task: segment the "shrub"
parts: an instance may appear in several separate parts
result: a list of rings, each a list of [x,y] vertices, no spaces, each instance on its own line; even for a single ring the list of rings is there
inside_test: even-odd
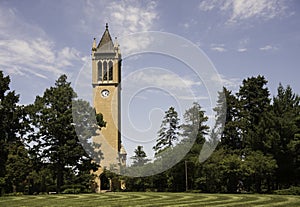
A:
[[[68,188],[66,189],[61,193],[66,194],[77,194],[81,193],[81,189],[79,188]]]
[[[275,194],[282,195],[300,195],[300,187],[298,186],[293,186],[287,189],[278,190],[274,191]]]

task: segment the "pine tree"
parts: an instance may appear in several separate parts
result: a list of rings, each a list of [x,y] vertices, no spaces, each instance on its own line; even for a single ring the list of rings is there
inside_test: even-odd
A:
[[[165,150],[172,147],[173,146],[175,141],[178,141],[179,127],[179,120],[178,115],[174,108],[175,107],[170,107],[168,111],[166,111],[161,125],[161,129],[158,132],[158,138],[156,142],[156,144],[153,148],[155,152],[155,156],[156,155]]]
[[[203,113],[205,113],[202,109],[200,105],[198,103],[194,102],[192,107],[187,110],[186,111],[184,115],[185,123],[181,125],[181,128],[183,132],[182,135],[186,138],[182,141],[186,141],[187,138],[190,142],[194,142],[194,141],[198,144],[203,144],[204,140],[204,135],[207,135],[209,129],[208,125],[203,124],[208,121],[208,117]]]
[[[188,145],[189,150],[186,155],[185,158],[172,169],[172,173],[175,180],[180,180],[181,177],[184,177],[186,172],[184,170],[187,166],[188,176],[188,189],[193,189],[197,188],[196,180],[199,175],[201,167],[199,161],[199,155],[205,141],[205,137],[208,133],[209,127],[206,123],[208,121],[208,117],[207,117],[199,104],[194,102],[192,107],[186,110],[184,116],[185,122],[181,126],[182,131],[183,139],[180,144]],[[176,190],[182,189],[180,191],[186,190],[185,185],[181,184],[181,186],[177,186]]]
[[[130,158],[134,161],[133,162],[132,166],[142,166],[150,160],[146,158],[147,156],[144,150],[143,151],[143,146],[137,146],[137,147],[134,151],[135,155]]]
[[[243,84],[240,88],[237,94],[239,102],[239,110],[238,114],[240,123],[240,129],[243,135],[242,140],[242,148],[246,147],[250,147],[254,150],[263,150],[263,142],[262,137],[257,135],[257,128],[262,117],[264,113],[270,111],[270,104],[269,91],[267,87],[266,88],[267,81],[264,76],[260,76],[250,78],[243,80]]]
[[[219,147],[224,147],[230,149],[241,149],[242,139],[241,141],[240,124],[240,117],[238,116],[239,108],[240,108],[238,100],[236,96],[230,91],[224,87],[222,93],[219,93],[220,98],[219,98],[217,106],[214,110],[217,114],[216,115],[216,121],[217,125],[222,125],[220,126],[224,129],[222,133]],[[225,96],[225,99],[222,97]]]
[[[295,183],[300,182],[298,172],[300,172],[295,169],[299,168],[299,159],[298,155],[300,143],[297,133],[299,133],[300,101],[300,97],[294,93],[289,85],[285,88],[280,84],[277,91],[277,96],[273,97],[273,112],[275,116],[275,126],[273,132],[276,136],[272,136],[270,151],[274,156],[277,161],[279,167],[277,171],[277,176],[279,184],[289,187],[290,183],[294,182]],[[287,177],[286,175],[290,175]]]

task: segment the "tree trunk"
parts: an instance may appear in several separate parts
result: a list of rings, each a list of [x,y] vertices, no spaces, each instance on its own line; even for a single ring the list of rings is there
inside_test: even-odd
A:
[[[57,175],[57,193],[61,193],[61,187],[63,184],[63,166],[61,165],[58,166]]]

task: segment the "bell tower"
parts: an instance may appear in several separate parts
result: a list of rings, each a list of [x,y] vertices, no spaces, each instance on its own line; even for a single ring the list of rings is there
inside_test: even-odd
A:
[[[101,184],[100,176],[104,169],[105,168],[109,170],[113,165],[115,169],[120,169],[120,166],[126,166],[126,152],[121,144],[121,88],[120,84],[121,80],[121,54],[117,39],[113,42],[108,29],[108,25],[106,22],[106,28],[97,46],[96,38],[94,38],[92,49],[92,75],[93,97],[93,102],[96,112],[103,114],[103,118],[106,122],[106,127],[104,127],[98,132],[98,136],[93,137],[93,141],[98,144],[100,144],[100,150],[103,157],[99,163],[101,167],[96,173],[99,177],[99,187]],[[97,190],[101,190],[100,186]]]

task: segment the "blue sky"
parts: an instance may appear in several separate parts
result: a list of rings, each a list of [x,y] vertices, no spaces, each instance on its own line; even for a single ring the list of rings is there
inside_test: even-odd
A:
[[[119,38],[136,32],[155,31],[171,33],[187,39],[199,47],[208,57],[212,62],[220,75],[222,83],[230,89],[236,91],[244,78],[261,74],[269,81],[268,86],[271,93],[275,95],[279,82],[285,85],[289,84],[296,93],[300,94],[299,68],[300,62],[300,2],[296,0],[225,0],[181,1],[177,0],[151,1],[126,0],[122,1],[88,1],[58,0],[52,1],[44,0],[38,1],[0,0],[0,69],[12,79],[11,88],[21,95],[21,104],[31,104],[37,95],[42,95],[45,89],[53,85],[55,80],[62,74],[67,74],[70,81],[75,82],[81,69],[89,65],[93,37],[100,38],[105,28],[105,23],[108,22],[111,35]],[[172,96],[160,94],[155,103],[149,101],[143,102],[146,98],[133,99],[132,103],[135,109],[131,112],[133,124],[145,129],[153,127],[153,134],[159,126],[161,117],[172,101]],[[163,68],[176,67],[181,69],[178,73],[189,86],[197,85],[197,81],[184,66],[161,57],[154,57],[157,65],[150,65],[148,55],[142,57],[128,58],[123,61],[123,69],[122,76],[125,77],[136,68],[145,67],[159,67]],[[165,87],[170,87],[169,75],[163,76]],[[121,50],[136,46],[132,44],[120,45]],[[150,113],[153,120],[141,125]],[[142,97],[154,93],[150,90],[138,95]],[[129,142],[127,149],[130,155],[134,144]],[[154,136],[149,134],[153,142]],[[149,146],[147,154],[151,154]],[[134,111],[138,111],[139,117]]]

